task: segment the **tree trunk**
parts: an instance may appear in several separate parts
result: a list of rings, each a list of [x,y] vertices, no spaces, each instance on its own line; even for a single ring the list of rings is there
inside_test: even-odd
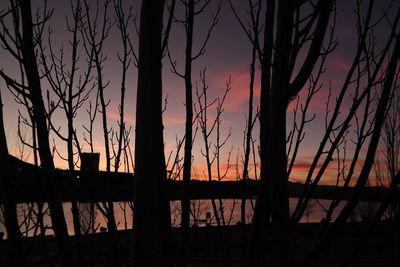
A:
[[[311,26],[315,21],[314,34],[307,54],[296,77],[291,77],[294,66],[298,58],[298,41],[299,33],[292,30],[299,25],[299,18],[295,16],[295,8],[300,8],[305,2],[299,1],[285,0],[281,1],[267,0],[266,5],[264,36],[264,45],[259,54],[261,70],[260,126],[260,150],[261,172],[261,184],[254,213],[252,230],[247,255],[247,266],[265,266],[267,243],[271,246],[270,257],[276,266],[291,266],[291,257],[289,223],[290,217],[289,211],[288,180],[286,145],[286,113],[289,102],[297,96],[310,76],[319,57],[328,24],[332,0],[322,0],[315,4],[312,16],[306,19]],[[257,37],[253,40],[259,48],[258,38],[258,32],[256,32]],[[275,4],[277,4],[277,12],[275,12]],[[317,18],[314,22],[311,18]]]
[[[191,170],[192,156],[192,131],[193,133],[192,124],[193,118],[192,83],[192,51],[193,39],[194,17],[194,0],[190,0],[186,5],[187,12],[186,23],[186,40],[185,63],[185,72],[184,76],[185,84],[185,103],[186,111],[185,134],[184,160],[183,171],[183,195],[181,203],[182,209],[182,220],[181,227],[182,231],[179,252],[179,266],[186,266],[186,248],[188,244],[188,230],[190,226],[190,197],[189,199],[190,191]]]
[[[163,18],[164,0],[157,1],[143,1],[141,7],[139,49],[138,76],[136,121],[135,158],[135,182],[134,209],[134,245],[133,260],[134,266],[172,266],[172,261],[170,235],[171,227],[169,202],[167,197],[166,170],[164,152],[162,115],[162,64],[161,41]]]
[[[264,239],[270,237],[270,242],[272,246],[271,256],[275,264],[285,266],[290,262],[290,252],[289,248],[282,249],[288,244],[289,208],[289,202],[287,184],[288,179],[286,170],[287,166],[286,151],[286,113],[289,83],[289,61],[292,27],[292,22],[289,18],[293,18],[291,1],[280,1],[278,5],[277,22],[277,31],[275,45],[274,61],[271,80],[271,88],[270,92],[264,92],[269,95],[261,98],[269,101],[261,104],[260,124],[262,143],[261,151],[262,155],[261,159],[262,185],[261,191],[258,199],[254,216],[254,227],[253,231],[260,231],[262,237],[264,241],[259,237],[259,242],[269,242]],[[261,229],[268,223],[271,218],[271,234]],[[262,259],[258,256],[256,257],[260,259],[252,265],[258,266],[262,264]],[[266,244],[257,244],[262,248]],[[263,254],[261,250],[257,254]]]
[[[270,231],[270,218],[271,212],[270,201],[268,192],[269,182],[269,178],[267,175],[267,143],[269,133],[268,128],[268,113],[270,102],[272,57],[273,45],[273,36],[275,8],[275,0],[268,0],[266,6],[265,17],[264,38],[263,55],[260,61],[261,73],[261,86],[260,109],[259,115],[260,129],[260,160],[261,168],[260,172],[261,188],[258,193],[251,227],[250,238],[246,252],[246,262],[245,266],[251,267],[264,265],[264,260],[267,241],[267,237]]]
[[[272,256],[275,266],[287,266],[290,262],[290,251],[288,236],[288,229],[290,217],[289,208],[289,201],[287,184],[288,180],[287,169],[286,146],[286,113],[290,74],[289,73],[289,59],[291,47],[292,27],[293,21],[289,19],[293,17],[293,5],[291,0],[279,2],[277,13],[277,32],[275,44],[275,50],[272,77],[271,96],[269,108],[269,132],[268,136],[267,153],[268,164],[267,169],[267,175],[271,178],[270,191],[272,220],[271,231]]]
[[[48,203],[51,215],[53,229],[56,237],[63,264],[65,266],[76,266],[76,259],[72,251],[70,242],[68,238],[67,226],[64,215],[62,204],[57,198],[58,194],[56,193],[52,175],[55,169],[49,143],[49,133],[46,118],[46,113],[41,90],[40,77],[38,71],[33,41],[33,27],[31,11],[31,5],[30,1],[19,1],[19,6],[21,13],[23,37],[22,48],[23,63],[30,91],[30,101],[32,102],[33,114],[37,126],[38,138],[38,147],[41,163],[43,178],[41,181],[42,188],[47,189],[45,194],[48,194]]]
[[[3,105],[0,91],[0,169],[4,172],[0,181],[0,185],[2,188],[1,194],[2,194],[4,201],[3,207],[4,209],[4,215],[5,225],[7,232],[8,239],[10,243],[10,247],[11,251],[9,255],[9,260],[8,262],[9,266],[25,266],[25,257],[23,249],[21,240],[21,236],[16,209],[15,192],[15,187],[12,181],[12,177],[13,173],[9,168],[8,157],[9,157],[8,152],[7,142],[5,133],[3,117]]]
[[[68,138],[67,142],[68,162],[68,169],[73,172],[75,168],[74,163],[74,158],[73,143],[74,137],[73,132],[74,134],[73,121],[73,114],[68,114],[67,121],[68,119]],[[71,204],[72,205],[73,223],[75,236],[76,236],[79,240],[81,235],[80,226],[80,219],[78,205],[76,201],[72,201]],[[72,109],[72,103],[70,100],[69,104],[71,105],[69,107],[71,111]]]

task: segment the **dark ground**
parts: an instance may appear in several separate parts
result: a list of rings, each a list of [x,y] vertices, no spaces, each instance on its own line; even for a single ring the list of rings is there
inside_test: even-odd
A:
[[[82,236],[82,245],[88,266],[111,266],[110,260],[111,254],[110,246],[116,248],[119,252],[118,258],[123,266],[127,266],[130,262],[129,253],[132,247],[132,231],[118,231],[117,236],[118,244],[111,246],[109,233],[101,233],[93,235]],[[191,228],[188,252],[189,266],[223,266],[223,261],[220,243],[220,232],[217,227],[203,227]],[[393,246],[393,229],[391,223],[381,223],[374,231],[363,247],[361,252],[351,266],[392,266]],[[321,262],[315,266],[337,266],[343,257],[350,249],[363,231],[365,224],[359,223],[348,223],[339,236],[336,236],[329,249],[323,256]],[[52,266],[49,262],[58,267],[59,260],[54,237],[47,236],[44,243],[42,238],[23,238],[27,254],[28,266]],[[319,224],[315,223],[300,224],[297,238],[294,247],[294,257],[297,261],[302,258],[318,236]],[[230,266],[241,266],[242,234],[241,225],[227,227],[223,229],[228,237]],[[7,266],[5,261],[9,252],[8,242],[4,240],[0,242],[0,266]],[[173,247],[177,248],[180,229],[173,229]],[[48,257],[44,251],[44,244],[49,249]],[[75,245],[75,238],[71,237]]]

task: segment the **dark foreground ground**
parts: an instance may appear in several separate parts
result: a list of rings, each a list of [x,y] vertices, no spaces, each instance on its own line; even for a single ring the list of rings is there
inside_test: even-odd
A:
[[[119,231],[116,235],[116,245],[108,233],[102,233],[83,236],[81,245],[83,253],[87,266],[113,266],[111,258],[113,250],[117,252],[121,266],[129,266],[130,262],[129,254],[132,248],[132,231]],[[221,229],[209,226],[205,227],[191,228],[188,249],[188,256],[189,266],[225,266],[221,247]],[[393,226],[389,223],[383,223],[374,230],[351,266],[392,266],[393,250]],[[361,223],[349,223],[333,241],[327,253],[323,254],[321,261],[314,266],[338,266],[341,260],[354,244],[363,231],[365,225]],[[59,266],[59,260],[54,237],[49,236],[44,238],[25,238],[24,243],[27,255],[28,266]],[[222,230],[226,235],[230,266],[241,266],[241,258],[243,233],[240,225],[226,227]],[[319,229],[319,223],[300,224],[294,248],[294,256],[297,261],[303,257],[317,236]],[[5,261],[9,252],[9,246],[7,241],[3,240],[0,244],[0,266],[7,266]],[[171,244],[177,251],[180,228],[173,230],[173,240]],[[77,244],[75,238],[71,237],[73,243]]]

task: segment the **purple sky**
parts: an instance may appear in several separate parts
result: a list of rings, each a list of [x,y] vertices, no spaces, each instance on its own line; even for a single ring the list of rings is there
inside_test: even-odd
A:
[[[242,155],[242,140],[248,101],[249,69],[251,48],[249,43],[234,17],[226,1],[224,1],[218,23],[207,46],[205,55],[193,63],[193,82],[200,82],[199,71],[207,67],[207,82],[209,86],[210,99],[222,96],[226,83],[230,76],[232,89],[227,98],[223,115],[222,132],[224,137],[231,128],[232,134],[223,150],[222,162],[227,162],[228,152],[232,150],[231,163],[235,163],[237,155]],[[345,4],[349,1],[339,1],[335,35],[338,41],[337,49],[328,59],[323,80],[323,87],[311,104],[310,114],[316,113],[316,119],[306,127],[306,133],[297,162],[295,172],[291,175],[296,181],[303,177],[311,158],[319,143],[324,127],[325,105],[328,93],[327,82],[331,81],[333,88],[333,99],[349,67],[355,47],[355,17],[353,13],[353,4]],[[184,80],[171,73],[169,59],[165,58],[163,64],[164,68],[163,75],[164,95],[168,97],[168,104],[164,116],[165,153],[167,158],[170,151],[176,151],[176,138],[182,139],[184,130]],[[111,127],[117,127],[116,120],[118,116],[120,73],[121,67],[117,61],[116,52],[120,51],[122,46],[115,26],[105,44],[105,52],[108,58],[104,69],[105,79],[111,81],[106,90],[106,97],[111,100],[107,115]],[[9,149],[12,154],[19,156],[21,147],[17,135],[17,127],[18,109],[25,113],[24,107],[17,105],[7,90],[4,81],[0,80],[4,104],[5,120]],[[69,1],[50,1],[55,10],[50,22],[53,32],[53,49],[57,50],[64,44],[67,58],[69,54],[68,40],[69,36],[65,28],[65,15],[70,15]],[[133,127],[130,137],[133,149],[134,137],[136,78],[137,72],[133,64],[130,69],[127,82],[126,113],[127,125]],[[177,68],[183,71],[185,39],[182,25],[176,23],[171,31],[170,47],[173,58],[177,61]],[[195,22],[195,52],[204,36],[211,20],[211,16],[215,11],[215,4],[211,4],[204,14],[200,15]],[[202,177],[202,170],[204,166],[204,160],[201,154],[204,145],[199,132],[194,145],[194,171],[198,178]],[[18,79],[19,75],[17,65],[4,49],[0,47],[0,68],[10,75]],[[84,130],[82,125],[88,123],[88,116],[86,112],[87,105],[82,107],[76,119],[75,125],[80,138]],[[104,161],[104,148],[100,120],[96,121],[96,151],[102,153],[101,157]],[[246,16],[247,1],[233,0],[241,16]],[[65,130],[65,121],[62,112],[55,114],[55,124]],[[259,72],[256,76],[255,109],[259,104]],[[59,150],[65,155],[65,144],[52,135]],[[139,3],[132,1],[126,1],[126,5],[133,3],[133,13],[138,14]],[[55,161],[58,167],[65,168],[67,164],[56,156]],[[8,10],[7,1],[1,1],[0,10]],[[288,129],[291,124],[292,114],[290,106],[288,114]],[[137,38],[132,27],[131,40],[136,44]],[[257,124],[252,135],[258,139],[258,128]],[[378,32],[379,38],[385,38],[385,31]],[[89,147],[80,139],[84,152]],[[333,176],[335,171],[333,166],[327,173]],[[182,17],[182,8],[178,7],[178,17]],[[48,84],[43,81],[43,91],[47,90]],[[381,14],[381,7],[376,7],[376,14]],[[233,165],[230,177],[235,178]],[[213,106],[210,111],[212,117],[215,111]],[[115,15],[111,7],[110,16]],[[25,153],[30,153],[29,149],[25,147]],[[350,95],[345,101],[350,102]],[[30,132],[26,132],[28,140]],[[42,1],[32,1],[36,4]],[[83,52],[81,62],[84,57]]]

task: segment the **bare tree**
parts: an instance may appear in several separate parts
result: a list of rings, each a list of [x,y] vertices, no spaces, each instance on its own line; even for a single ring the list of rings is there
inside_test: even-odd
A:
[[[19,152],[21,160],[25,160],[25,147],[27,147],[31,150],[33,157],[33,162],[34,166],[39,166],[39,160],[37,138],[37,133],[36,124],[32,108],[32,105],[26,95],[20,94],[16,91],[10,90],[11,94],[12,93],[17,104],[21,105],[25,108],[27,115],[23,115],[22,111],[18,109],[18,124],[17,129],[19,141],[21,144],[21,148]],[[44,216],[46,212],[44,208],[44,203],[40,201],[36,203],[37,211],[35,215],[38,223],[35,223],[35,228],[34,235],[35,237],[39,228],[40,232],[41,239],[47,260],[49,260],[47,246],[45,241],[46,229],[44,222]],[[24,87],[26,84],[26,77],[23,65],[21,61],[18,62],[19,67],[21,84]],[[18,28],[19,22],[14,20],[17,26],[14,27],[14,37],[17,41],[19,34]],[[31,135],[31,142],[29,142],[25,130],[22,130],[22,127],[26,127],[30,129]],[[21,51],[17,49],[18,56],[21,57]],[[3,21],[1,21],[3,28],[6,28]],[[14,14],[18,17],[18,11]],[[14,9],[10,9],[11,12]],[[33,206],[36,204],[32,204],[32,208]]]
[[[289,233],[289,201],[287,187],[288,178],[286,142],[286,113],[288,105],[298,95],[310,76],[321,54],[322,47],[332,8],[332,1],[320,1],[313,3],[306,1],[297,2],[289,1],[272,1],[266,1],[265,9],[262,1],[249,1],[250,31],[233,7],[234,13],[250,41],[257,50],[261,71],[261,93],[259,118],[260,126],[261,189],[257,199],[253,220],[252,232],[247,255],[247,266],[258,266],[263,263],[265,255],[264,250],[269,238],[274,245],[271,252],[274,262],[282,265],[290,264]],[[294,65],[299,63],[299,52],[305,47],[309,48],[299,71],[294,75]],[[260,10],[265,12],[263,28],[260,21]]]
[[[372,130],[372,134],[369,141],[366,157],[359,174],[353,190],[351,196],[333,224],[329,227],[315,244],[306,259],[305,263],[307,264],[312,261],[316,262],[316,257],[327,247],[326,244],[331,238],[349,218],[357,204],[362,189],[366,184],[374,162],[376,152],[379,142],[388,107],[397,69],[400,56],[400,38],[396,30],[399,22],[400,12],[397,12],[394,22],[391,34],[385,49],[393,46],[393,51],[390,55],[388,65],[383,67],[382,88],[376,110],[374,114],[374,124]],[[371,11],[373,4],[371,1],[368,9]],[[374,78],[368,81],[372,83],[376,82]],[[381,55],[386,56],[386,49]],[[382,65],[377,64],[378,69]]]
[[[62,156],[55,144],[54,149],[60,157],[68,162],[68,169],[74,172],[77,161],[81,154],[81,148],[75,127],[74,122],[79,110],[88,99],[94,85],[90,85],[92,78],[91,72],[92,68],[92,59],[89,57],[86,61],[87,65],[82,74],[78,72],[80,65],[78,51],[80,47],[80,24],[82,20],[82,8],[80,0],[71,2],[72,20],[66,19],[67,30],[71,35],[70,46],[70,51],[71,55],[69,69],[65,57],[66,52],[64,46],[60,50],[58,56],[54,51],[53,45],[52,30],[49,28],[47,47],[42,41],[38,43],[40,50],[41,65],[43,66],[42,75],[45,76],[49,84],[57,99],[54,101],[48,93],[48,103],[50,107],[49,124],[56,136],[66,143],[67,149],[67,156]],[[71,202],[72,208],[74,232],[77,239],[78,260],[82,261],[81,252],[81,233],[80,212],[76,201]],[[65,115],[67,123],[67,134],[63,136],[61,127],[55,126],[51,119],[51,115],[57,108],[61,108]],[[55,102],[57,105],[51,104]]]
[[[257,54],[259,42],[258,40],[260,31],[260,25],[261,3],[259,2],[253,3],[249,1],[251,22],[250,23],[249,29],[246,29],[236,10],[231,1],[229,1],[230,6],[236,17],[241,25],[242,29],[247,35],[251,39],[252,49],[249,74],[250,75],[249,90],[248,111],[246,125],[244,132],[243,150],[244,152],[242,177],[241,175],[243,186],[243,192],[244,196],[241,201],[241,212],[242,234],[243,243],[242,244],[242,254],[243,264],[245,264],[245,259],[247,243],[246,224],[246,197],[245,199],[247,182],[249,178],[249,169],[250,155],[252,148],[255,156],[254,144],[252,137],[252,131],[258,115],[253,116],[255,73],[256,75],[256,68]],[[255,179],[257,179],[257,167],[254,165]]]
[[[211,24],[207,30],[203,43],[202,41],[197,52],[193,41],[195,33],[195,26],[196,17],[205,11],[212,1],[200,1],[188,0],[183,2],[185,11],[185,15],[183,19],[177,19],[175,16],[175,21],[182,23],[185,29],[186,38],[185,61],[184,72],[180,73],[177,69],[176,62],[171,59],[170,51],[168,49],[168,54],[172,68],[172,71],[180,77],[184,79],[185,83],[185,108],[186,112],[185,131],[184,161],[183,164],[183,194],[181,203],[182,207],[182,220],[181,224],[182,230],[180,249],[179,266],[186,266],[186,250],[188,237],[187,236],[188,229],[190,225],[190,201],[189,197],[190,193],[190,187],[192,159],[193,133],[193,125],[195,121],[193,114],[193,91],[192,74],[193,64],[195,60],[205,53],[205,49],[213,30],[217,23],[222,1],[219,1],[216,12],[212,16]],[[170,19],[172,18],[175,7],[175,0],[173,0],[171,4]]]
[[[82,2],[84,3],[83,9],[84,13],[83,21],[81,25],[81,32],[83,36],[84,43],[83,45],[87,54],[93,62],[96,78],[97,94],[99,106],[96,106],[101,115],[105,153],[106,169],[107,172],[111,172],[110,132],[107,119],[107,108],[111,100],[106,100],[105,95],[105,90],[109,84],[109,81],[105,81],[103,68],[106,57],[104,53],[103,46],[114,23],[108,15],[108,9],[111,1],[107,0],[102,3],[100,1],[96,1],[95,7],[91,7],[86,0]],[[107,219],[107,226],[110,231],[116,231],[116,227],[113,204],[110,200],[108,203],[104,203],[103,207],[97,206]]]
[[[75,156],[81,153],[81,149],[74,124],[74,119],[77,115],[79,110],[89,97],[89,95],[94,86],[90,84],[92,80],[91,72],[92,70],[92,59],[89,57],[86,61],[87,65],[82,74],[78,73],[80,57],[78,53],[80,46],[79,30],[81,26],[82,16],[82,7],[80,1],[71,1],[72,21],[67,20],[66,23],[68,32],[71,34],[71,61],[69,70],[65,59],[65,47],[61,47],[59,55],[55,54],[53,47],[52,30],[49,28],[47,47],[47,52],[45,45],[41,42],[39,43],[41,54],[41,63],[43,67],[42,73],[48,81],[51,88],[58,98],[54,103],[60,103],[55,108],[61,107],[65,114],[67,121],[67,136],[62,135],[61,128],[51,123],[51,127],[60,139],[67,143],[67,160],[69,169],[74,171],[76,163]],[[75,146],[78,152],[73,151]],[[66,158],[61,156],[62,159]]]
[[[117,56],[122,68],[121,85],[120,92],[121,90],[120,103],[118,109],[119,113],[118,128],[118,132],[115,133],[117,144],[116,150],[113,145],[114,163],[114,169],[117,173],[121,164],[121,156],[126,156],[125,152],[127,148],[129,141],[129,136],[131,128],[127,128],[125,124],[125,99],[126,83],[127,73],[131,63],[133,57],[135,65],[137,65],[137,57],[132,47],[129,37],[129,31],[128,27],[132,20],[132,10],[131,6],[128,12],[124,12],[124,7],[121,0],[114,0],[113,3],[116,16],[116,23],[120,34],[122,45],[122,54],[118,53]]]
[[[387,171],[386,175],[390,177],[390,183],[395,182],[395,176],[400,170],[400,109],[399,76],[399,72],[397,72],[395,82],[394,80],[393,92],[391,100],[391,104],[383,127],[383,136],[382,145],[384,148],[384,152]],[[394,266],[400,262],[399,256],[400,244],[400,233],[399,229],[400,221],[400,202],[398,188],[396,194],[395,192],[389,211],[390,217],[393,221],[393,229],[394,233],[393,238],[394,240],[393,259]]]
[[[213,168],[215,168],[217,172],[217,181],[220,181],[225,178],[230,166],[229,162],[230,158],[230,152],[228,155],[228,163],[224,172],[221,172],[220,163],[220,150],[225,145],[231,134],[230,130],[225,137],[221,139],[220,127],[222,122],[223,106],[226,98],[231,89],[230,80],[227,82],[225,91],[222,96],[210,101],[208,97],[208,93],[209,87],[206,80],[206,70],[203,70],[200,74],[201,85],[196,87],[197,106],[195,108],[198,117],[197,122],[199,124],[204,144],[204,150],[201,150],[201,153],[204,157],[206,161],[206,171],[203,171],[204,175],[204,178],[210,182],[213,181]],[[211,199],[213,214],[218,227],[222,254],[225,266],[229,266],[229,244],[225,229],[226,224],[224,216],[224,208],[222,200],[218,199],[218,206],[215,199]],[[216,106],[215,120],[210,120],[209,113],[211,107]],[[213,134],[215,134],[215,142],[213,145],[210,140]]]
[[[24,251],[22,245],[21,235],[18,220],[16,208],[15,193],[15,185],[12,178],[12,172],[8,161],[9,156],[3,118],[3,106],[1,94],[0,90],[0,164],[1,170],[5,171],[3,176],[2,174],[1,184],[2,190],[1,194],[3,198],[4,202],[3,207],[3,212],[8,239],[10,240],[11,246],[11,252],[9,256],[8,263],[11,266],[25,266],[25,258]]]
[[[31,5],[30,1],[11,1],[12,12],[14,21],[18,21],[17,25],[21,25],[20,31],[15,39],[6,34],[8,33],[1,34],[1,40],[9,52],[15,59],[23,64],[28,86],[24,86],[0,70],[0,74],[5,80],[7,84],[19,93],[25,95],[31,103],[34,117],[37,128],[38,148],[43,176],[42,180],[38,181],[49,199],[48,203],[51,213],[53,227],[58,243],[62,260],[64,266],[71,266],[76,265],[76,258],[72,250],[68,236],[67,227],[64,215],[61,201],[59,201],[58,196],[52,175],[55,169],[49,142],[49,130],[47,122],[47,116],[42,94],[41,81],[39,73],[37,60],[35,52],[36,42],[38,36],[35,36],[34,26],[41,28],[50,16],[47,12],[41,22],[33,24]]]
[[[96,96],[94,106],[92,101],[90,99],[89,102],[89,106],[86,110],[86,114],[87,113],[89,117],[89,121],[88,126],[84,125],[82,126],[84,130],[83,134],[83,138],[84,142],[86,142],[90,149],[90,153],[94,153],[94,135],[93,137],[94,131],[94,125],[97,115],[99,105],[98,100],[98,93]]]
[[[141,6],[139,42],[137,98],[136,115],[135,158],[134,224],[134,239],[133,264],[139,266],[145,262],[148,266],[172,266],[171,242],[170,238],[171,228],[170,207],[167,195],[167,177],[164,153],[163,128],[162,121],[162,54],[162,33],[163,17],[165,1],[143,1]]]

